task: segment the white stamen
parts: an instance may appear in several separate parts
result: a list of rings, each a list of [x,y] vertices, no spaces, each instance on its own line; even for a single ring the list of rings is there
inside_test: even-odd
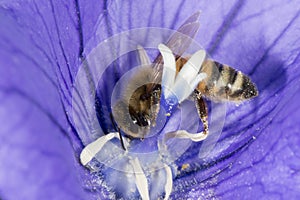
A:
[[[172,138],[176,138],[189,139],[195,142],[198,142],[203,140],[206,139],[207,135],[202,132],[196,133],[190,133],[185,130],[179,130],[177,131],[171,132],[166,134],[165,140],[171,139]]]
[[[204,80],[207,76],[206,73],[202,73],[198,74],[196,78],[191,82],[191,88],[196,88],[200,81]]]
[[[179,87],[177,87],[181,89],[178,91],[180,91],[185,93],[179,95],[181,95],[181,99],[180,97],[179,102],[181,102],[188,98],[190,95],[192,93],[199,83],[201,81],[206,78],[206,73],[200,73],[200,75],[199,73],[193,81],[192,79],[192,82],[188,84],[184,83],[181,88]],[[186,88],[182,88],[185,86],[186,86]]]
[[[164,62],[163,72],[162,76],[162,80],[163,92],[166,98],[169,97],[169,96],[171,92],[170,91],[172,88],[174,84],[176,73],[176,65],[175,58],[171,50],[166,46],[162,44],[159,44],[158,48],[163,58]]]
[[[116,137],[119,137],[119,133],[115,132],[113,132],[99,138],[93,142],[87,145],[82,151],[80,155],[80,163],[81,161],[82,165],[85,165],[92,160],[95,156],[103,147],[107,142]]]
[[[198,51],[192,55],[192,56],[184,66],[183,66],[178,75],[179,75],[185,78],[189,84],[195,78],[199,72],[202,65],[205,59],[206,55],[206,54],[204,50],[200,50]]]
[[[131,165],[132,165],[136,180],[136,185],[139,192],[143,200],[149,200],[149,193],[147,179],[143,171],[139,161],[138,158],[134,158],[136,159],[130,160]]]
[[[166,178],[165,191],[165,195],[164,200],[168,200],[171,193],[173,184],[172,173],[171,168],[167,165],[165,165],[164,168],[166,172]]]
[[[141,65],[151,65],[150,59],[144,48],[141,46],[139,45],[137,46],[138,54]]]
[[[171,50],[166,46],[160,43],[158,47],[162,55],[164,61],[164,65],[162,78],[163,92],[166,99],[170,99],[175,96],[179,103],[180,103],[190,96],[190,95],[196,87],[199,82],[206,78],[206,74],[202,73],[198,74],[206,56],[205,50],[200,50],[195,53],[182,68],[175,79],[176,73],[176,65],[175,58]]]
[[[198,74],[204,60],[206,56],[206,54],[204,50],[200,50],[193,54],[192,56],[188,61],[182,68],[177,76],[175,83],[173,87],[178,99],[180,103],[186,99],[193,92],[195,88],[198,84],[201,81],[206,77],[206,73],[202,73]]]

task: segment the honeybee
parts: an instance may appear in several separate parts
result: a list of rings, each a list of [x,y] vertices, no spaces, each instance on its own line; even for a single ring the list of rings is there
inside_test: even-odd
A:
[[[114,106],[114,115],[118,125],[127,137],[136,138],[144,138],[147,134],[150,128],[156,125],[156,120],[160,107],[160,101],[162,90],[160,83],[162,78],[162,66],[163,60],[160,55],[155,59],[154,64],[151,63],[143,49],[138,49],[139,58],[143,64],[152,65],[153,70],[145,69],[140,71],[137,75],[133,77],[131,82],[128,86],[130,92],[126,94],[129,100],[129,104],[122,100]],[[202,65],[198,73],[204,73],[208,76],[197,85],[193,93],[196,107],[199,117],[203,124],[203,132],[206,136],[209,132],[208,121],[208,111],[205,99],[216,101],[228,101],[239,102],[251,99],[258,95],[258,91],[256,86],[247,75],[229,66],[207,58]],[[199,28],[199,24],[198,19],[201,12],[197,12],[187,19],[185,22],[169,40],[166,45],[174,52],[176,52],[176,75],[180,72],[185,63],[187,63],[190,57],[183,57],[182,55],[191,43]],[[124,117],[125,111],[129,111],[130,117]],[[134,91],[130,89],[135,88]]]
[[[199,28],[199,24],[198,19],[201,12],[197,12],[190,17],[185,22],[169,40],[166,45],[160,44],[158,47],[161,53],[152,64],[144,48],[139,47],[137,50],[142,65],[148,67],[143,67],[127,79],[125,73],[121,80],[124,76],[125,84],[119,84],[125,86],[124,90],[117,90],[119,93],[112,103],[112,113],[111,118],[115,131],[102,136],[85,147],[80,154],[80,161],[85,166],[104,148],[103,155],[99,157],[99,162],[103,156],[108,160],[109,166],[117,166],[124,171],[132,172],[134,176],[123,176],[118,172],[122,179],[113,180],[112,183],[120,182],[124,178],[129,184],[124,186],[128,188],[128,194],[138,191],[142,199],[150,199],[150,193],[154,192],[150,186],[156,184],[158,179],[160,183],[154,190],[155,193],[160,193],[165,195],[164,199],[168,199],[172,191],[174,175],[173,167],[168,163],[179,156],[180,152],[170,150],[166,141],[171,138],[187,138],[197,142],[205,139],[209,132],[208,115],[208,110],[205,99],[216,101],[228,101],[239,102],[253,98],[258,95],[258,91],[255,85],[248,76],[237,70],[229,66],[210,59],[205,60],[205,54],[203,50],[198,51],[190,57],[183,54],[190,45]],[[145,147],[140,145],[145,141],[140,142],[136,139],[142,140],[150,134],[152,129],[159,127],[161,108],[165,106],[164,101],[169,99],[173,94],[174,90],[176,98],[181,96],[177,102],[172,105],[176,105],[184,100],[189,96],[193,96],[198,115],[203,124],[203,132],[190,134],[185,130],[178,130],[174,132],[163,133],[161,138],[155,137],[149,139],[147,144],[159,150],[153,155],[157,155],[156,159],[152,158],[148,160],[144,154],[140,154],[135,151],[132,153],[129,151],[132,146],[134,150]],[[120,151],[104,144],[113,139],[119,139],[124,151]],[[166,63],[170,61],[170,57],[173,71],[169,73],[166,69],[171,69]],[[169,120],[172,108],[165,115]],[[111,169],[103,173],[114,174]],[[182,166],[183,171],[189,164],[186,164]],[[184,77],[183,82],[178,81],[180,77]],[[173,90],[165,89],[171,85]],[[185,80],[188,84],[183,87]],[[118,177],[114,175],[106,177]],[[166,184],[162,187],[163,181]],[[167,101],[167,106],[171,105]],[[199,55],[200,59],[196,59]]]

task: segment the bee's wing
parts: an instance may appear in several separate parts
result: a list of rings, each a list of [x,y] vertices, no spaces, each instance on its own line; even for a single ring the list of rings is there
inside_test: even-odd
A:
[[[200,25],[199,21],[198,21],[200,14],[200,12],[197,12],[187,19],[179,28],[176,33],[174,33],[168,41],[166,45],[167,46],[172,50],[172,52],[176,53],[177,56],[181,56],[191,44],[192,40],[195,36],[199,29]]]
[[[198,11],[189,17],[178,29],[170,38],[166,44],[172,51],[172,52],[176,54],[176,58],[182,55],[190,45],[192,41],[199,29],[200,25],[199,21],[200,11]],[[154,63],[154,68],[155,72],[153,75],[153,82],[158,82],[161,78],[163,60],[161,55],[158,55],[155,60]],[[152,85],[151,87],[147,89],[148,92],[152,91],[154,85]]]

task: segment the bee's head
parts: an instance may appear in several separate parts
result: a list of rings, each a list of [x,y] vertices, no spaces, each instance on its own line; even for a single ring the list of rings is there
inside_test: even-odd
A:
[[[159,81],[152,80],[158,72],[149,66],[145,67],[137,68],[129,73],[123,76],[117,86],[115,87],[112,99],[112,111],[113,117],[116,123],[121,130],[124,134],[133,138],[144,138],[149,135],[152,127],[156,127],[156,117],[158,112],[160,100],[160,86]]]
[[[143,127],[148,126],[155,124],[155,121],[157,113],[159,108],[160,96],[160,85],[153,86],[150,84],[145,84],[135,90],[130,99],[129,106],[129,111],[132,119],[134,123],[138,125]],[[152,87],[151,91],[148,87]]]

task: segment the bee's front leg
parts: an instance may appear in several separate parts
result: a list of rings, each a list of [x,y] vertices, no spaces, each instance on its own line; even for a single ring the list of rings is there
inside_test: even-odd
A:
[[[208,112],[207,105],[202,96],[201,97],[201,93],[196,90],[195,91],[194,93],[195,103],[199,117],[201,120],[203,124],[203,133],[204,135],[208,135],[209,131],[208,120]]]
[[[198,133],[190,133],[185,130],[179,130],[167,133],[166,134],[162,142],[161,146],[164,147],[165,147],[166,142],[168,139],[175,138],[186,138],[190,139],[195,142],[203,141],[207,137],[209,132],[208,119],[208,111],[207,106],[204,100],[199,92],[195,90],[194,93],[195,102],[198,114],[203,124],[203,131],[202,131]]]

